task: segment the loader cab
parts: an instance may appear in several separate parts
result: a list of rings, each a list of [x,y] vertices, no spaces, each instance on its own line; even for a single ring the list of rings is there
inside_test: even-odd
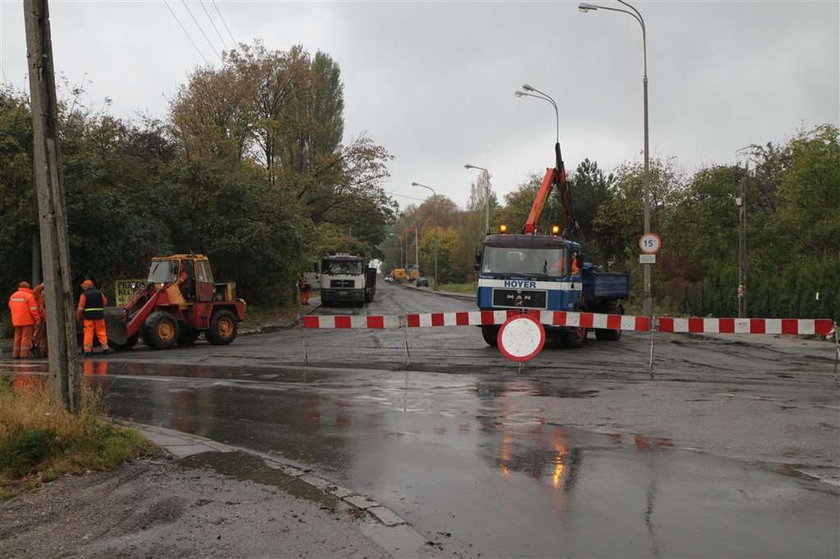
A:
[[[175,255],[167,257],[157,257],[153,259],[149,270],[148,281],[157,285],[171,284],[177,282],[181,269],[185,270],[188,278],[181,286],[181,292],[185,300],[189,302],[195,301],[206,302],[214,300],[215,289],[213,276],[208,259],[202,255],[188,254],[190,255]]]

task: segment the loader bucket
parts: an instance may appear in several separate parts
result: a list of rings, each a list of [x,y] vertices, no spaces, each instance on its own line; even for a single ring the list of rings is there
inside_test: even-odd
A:
[[[118,345],[124,345],[127,340],[127,320],[126,309],[123,307],[106,307],[104,311],[107,335],[109,342]]]

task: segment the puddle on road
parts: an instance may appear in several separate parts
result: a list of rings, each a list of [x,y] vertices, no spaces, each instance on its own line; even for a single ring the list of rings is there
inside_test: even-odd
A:
[[[267,466],[264,460],[256,456],[240,452],[206,452],[180,459],[177,463],[181,466],[187,468],[209,468],[217,473],[241,480],[247,480],[277,488],[290,495],[311,501],[330,509],[335,509],[339,503],[339,499],[327,494],[295,477],[284,473],[278,469]]]

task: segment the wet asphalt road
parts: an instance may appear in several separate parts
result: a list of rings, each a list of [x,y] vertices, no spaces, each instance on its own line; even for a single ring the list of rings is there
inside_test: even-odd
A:
[[[576,351],[549,347],[521,371],[484,344],[476,327],[416,329],[407,333],[411,365],[407,365],[403,331],[285,331],[241,338],[229,347],[200,346],[166,352],[139,350],[112,358],[85,361],[86,375],[106,389],[114,415],[202,435],[224,443],[269,453],[378,499],[442,547],[441,554],[525,557],[587,556],[836,557],[840,554],[840,500],[838,488],[838,393],[832,382],[832,347],[825,343],[778,340],[765,344],[664,335],[656,340],[656,378],[648,379],[649,338],[631,333],[618,342],[594,342]],[[473,310],[469,302],[382,284],[367,314]],[[19,373],[40,368],[16,363]]]

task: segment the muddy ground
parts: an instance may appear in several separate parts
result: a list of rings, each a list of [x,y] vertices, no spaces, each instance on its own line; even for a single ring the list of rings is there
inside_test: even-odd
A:
[[[367,558],[388,557],[389,553],[362,534],[360,529],[368,520],[360,519],[356,512],[326,499],[316,500],[295,497],[276,487],[221,475],[197,463],[162,459],[133,461],[113,471],[64,478],[12,500],[0,503],[0,557],[17,558],[70,557],[178,558],[279,557],[334,557]]]

